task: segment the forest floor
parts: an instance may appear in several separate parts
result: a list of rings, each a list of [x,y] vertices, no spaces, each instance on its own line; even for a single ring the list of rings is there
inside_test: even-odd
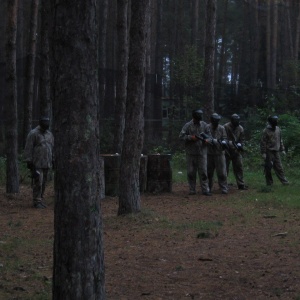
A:
[[[279,204],[261,202],[259,193],[253,190],[241,191],[232,186],[228,195],[222,195],[217,189],[211,198],[199,194],[192,196],[187,195],[187,184],[173,184],[172,193],[142,194],[142,214],[117,217],[118,197],[107,197],[102,200],[102,208],[104,227],[103,231],[105,255],[106,285],[107,299],[120,300],[153,299],[240,299],[300,299],[300,211],[283,207]],[[13,196],[6,195],[4,188],[0,189],[0,300],[51,299],[52,264],[54,199],[53,187],[48,186],[46,198],[47,209],[39,210],[31,207],[31,187],[23,185],[20,194]]]

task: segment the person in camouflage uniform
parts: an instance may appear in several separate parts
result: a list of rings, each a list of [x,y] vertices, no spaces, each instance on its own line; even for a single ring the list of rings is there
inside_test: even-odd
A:
[[[225,155],[226,159],[227,177],[229,173],[230,162],[232,162],[233,171],[237,183],[238,189],[243,190],[247,190],[244,180],[243,169],[243,160],[242,153],[244,145],[245,140],[244,133],[244,128],[240,124],[240,116],[236,114],[233,114],[230,119],[230,121],[224,125],[227,135],[229,148]]]
[[[202,121],[203,111],[199,109],[193,111],[192,116],[192,120],[186,123],[183,127],[178,137],[185,142],[186,157],[187,169],[187,175],[189,187],[189,194],[192,195],[196,194],[196,186],[197,172],[199,177],[201,186],[202,194],[207,196],[211,196],[208,184],[207,169],[207,142],[210,135],[209,129],[206,122]]]
[[[39,123],[37,127],[31,130],[27,137],[26,142],[24,153],[24,158],[27,166],[31,171],[33,182],[33,206],[36,208],[47,208],[43,201],[43,197],[47,181],[48,171],[52,166],[53,162],[53,153],[54,139],[53,135],[49,130],[49,118],[45,117],[41,117]]]
[[[228,194],[227,175],[226,168],[225,149],[227,146],[227,135],[224,126],[219,124],[221,116],[216,113],[213,113],[210,118],[210,123],[208,126],[212,136],[212,143],[214,144],[208,146],[207,163],[207,169],[209,184],[210,191],[212,191],[213,183],[214,171],[216,170],[218,181],[219,186],[223,194]]]
[[[280,152],[285,155],[285,150],[282,139],[281,135],[281,131],[278,126],[278,116],[274,115],[268,117],[268,124],[264,130],[261,138],[260,147],[261,153],[263,158],[265,162],[265,177],[267,185],[273,185],[273,180],[271,172],[271,169],[274,168],[275,173],[278,178],[284,186],[289,184],[289,183],[284,174],[280,156]]]

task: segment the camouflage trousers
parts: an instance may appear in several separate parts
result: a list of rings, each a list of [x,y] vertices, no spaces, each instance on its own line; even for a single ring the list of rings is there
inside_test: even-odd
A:
[[[48,174],[48,169],[36,169],[37,172],[39,172],[39,175],[34,178],[33,181],[33,204],[35,205],[42,202],[46,185]]]
[[[284,173],[279,152],[277,151],[267,151],[266,164],[272,166],[276,175],[282,184],[288,184],[288,181],[284,174]],[[266,184],[268,185],[272,185],[273,183],[273,179],[272,174],[271,172],[272,168],[265,168],[265,174]]]
[[[226,165],[225,155],[223,154],[218,154],[216,155],[208,155],[207,158],[207,170],[210,190],[212,190],[213,184],[214,171],[216,170],[218,181],[219,186],[223,192],[228,192],[227,178]]]
[[[207,171],[207,155],[205,154],[193,155],[187,154],[186,156],[187,170],[187,176],[190,192],[192,192],[196,191],[196,187],[197,175],[198,174],[200,182],[200,185],[202,193],[206,193],[209,192],[208,180]]]
[[[245,185],[243,171],[243,159],[241,154],[236,152],[232,153],[231,152],[229,156],[228,154],[225,155],[226,159],[226,163],[227,177],[229,173],[230,162],[232,162],[232,165],[233,171],[238,187],[240,186],[244,186]]]

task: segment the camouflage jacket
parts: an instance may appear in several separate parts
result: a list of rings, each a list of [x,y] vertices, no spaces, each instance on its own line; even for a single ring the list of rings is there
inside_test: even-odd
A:
[[[211,134],[208,127],[206,122],[202,121],[196,123],[195,124],[193,120],[190,121],[184,125],[179,135],[179,138],[184,141],[185,141],[185,145],[186,153],[190,155],[199,155],[202,153],[207,153],[207,148],[206,144],[201,141],[202,140],[194,141],[192,140],[192,136],[195,135],[199,135],[202,133],[204,133],[210,136],[211,136]]]
[[[281,131],[280,129],[277,125],[274,131],[270,125],[267,125],[263,132],[260,144],[261,155],[267,152],[267,150],[272,151],[283,151],[285,150],[281,136]]]
[[[54,138],[52,133],[47,129],[44,133],[41,129],[39,125],[37,127],[31,130],[27,137],[26,143],[24,151],[24,156],[25,162],[32,162],[36,168],[51,168],[53,161],[53,154]]]
[[[236,127],[233,126],[231,122],[229,122],[224,125],[227,134],[227,138],[229,143],[229,151],[231,154],[236,153],[238,153],[238,151],[233,144],[234,143],[241,143],[244,147],[245,139],[244,128],[240,125]]]
[[[222,147],[218,141],[219,140],[223,140],[227,141],[227,135],[224,126],[220,125],[215,129],[213,129],[212,124],[208,124],[207,126],[208,126],[212,136],[214,145],[213,146],[211,145],[208,146],[208,154],[211,155],[219,155],[223,153],[224,153],[224,150],[222,148]]]

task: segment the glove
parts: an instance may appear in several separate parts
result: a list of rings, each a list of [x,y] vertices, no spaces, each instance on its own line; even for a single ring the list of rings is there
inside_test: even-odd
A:
[[[284,151],[281,152],[285,157],[286,153],[285,151]]]
[[[27,162],[27,168],[31,170],[31,168],[32,170],[34,166],[32,162]]]
[[[192,141],[198,141],[198,138],[194,135],[192,135],[191,138]]]
[[[263,160],[266,160],[266,153],[263,153],[262,156]]]

